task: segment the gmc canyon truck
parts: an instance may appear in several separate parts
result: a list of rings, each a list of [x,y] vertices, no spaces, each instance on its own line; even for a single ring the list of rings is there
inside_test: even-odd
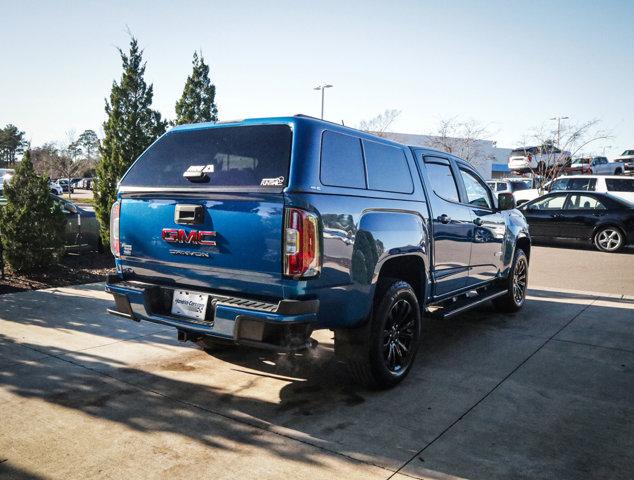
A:
[[[111,249],[116,258],[116,273],[108,277],[106,290],[114,295],[115,305],[109,312],[137,321],[148,321],[176,327],[180,341],[195,341],[207,349],[241,345],[291,352],[315,346],[310,334],[317,329],[334,330],[336,357],[346,362],[354,379],[370,387],[388,388],[400,382],[410,371],[423,333],[423,319],[431,314],[444,319],[490,300],[500,311],[515,312],[524,305],[531,244],[527,224],[508,193],[496,197],[470,164],[444,152],[403,145],[350,128],[300,115],[291,117],[254,119],[222,124],[200,124],[175,127],[147,149],[120,180],[117,199],[111,210]]]

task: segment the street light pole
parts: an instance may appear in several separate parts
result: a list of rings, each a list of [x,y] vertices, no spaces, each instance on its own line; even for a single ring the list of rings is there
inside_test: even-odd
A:
[[[314,90],[321,90],[321,118],[323,121],[324,115],[324,103],[325,89],[327,88],[331,88],[334,86],[329,84],[324,84],[326,85],[322,85],[315,87],[314,86]]]
[[[554,117],[549,120],[556,120],[557,122],[557,146],[559,149],[560,145],[560,132],[561,120],[569,119],[569,117],[567,116],[557,116],[559,117]]]

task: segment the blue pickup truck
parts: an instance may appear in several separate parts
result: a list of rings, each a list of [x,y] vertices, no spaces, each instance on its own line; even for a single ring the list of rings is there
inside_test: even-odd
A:
[[[149,321],[176,327],[179,339],[195,341],[208,349],[245,345],[290,352],[315,346],[310,334],[317,329],[334,330],[336,356],[347,363],[354,379],[373,388],[388,388],[400,382],[410,371],[424,330],[424,319],[432,315],[446,318],[489,300],[506,313],[520,309],[525,301],[530,244],[527,224],[508,193],[495,197],[472,165],[445,152],[403,145],[344,126],[300,115],[289,117],[255,119],[219,124],[200,124],[175,127],[147,149],[123,176],[111,214],[111,249],[116,258],[116,273],[108,277],[106,290],[114,295],[115,305],[109,312],[138,321]]]

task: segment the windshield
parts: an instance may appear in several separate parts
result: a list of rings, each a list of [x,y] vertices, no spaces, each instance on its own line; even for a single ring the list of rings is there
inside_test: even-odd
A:
[[[630,156],[634,155],[634,150],[626,150],[622,155],[626,156]]]
[[[280,188],[286,185],[290,160],[292,134],[289,125],[264,125],[208,128],[191,130],[178,130],[170,132],[162,137],[143,153],[121,180],[121,187],[191,188],[196,187],[227,189],[234,187],[246,190]],[[205,172],[194,181],[186,179],[183,175],[187,170]]]
[[[521,148],[515,149],[511,151],[510,156],[521,156],[529,154],[535,154],[536,147],[525,147],[525,148]]]

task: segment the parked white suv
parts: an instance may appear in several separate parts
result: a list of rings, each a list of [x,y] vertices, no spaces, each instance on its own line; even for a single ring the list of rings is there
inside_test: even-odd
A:
[[[556,166],[566,166],[570,160],[572,154],[568,151],[563,151],[556,147],[552,146],[534,146],[532,147],[524,147],[513,150],[509,157],[508,164],[508,168],[512,171],[520,173],[537,172],[544,172],[549,168]]]
[[[532,200],[538,196],[527,192],[532,192],[533,188],[533,181],[529,178],[508,178],[504,179],[498,179],[487,181],[487,184],[496,195],[500,193],[512,193],[515,199],[516,204],[519,205],[528,201]]]
[[[625,176],[580,175],[571,175],[557,178],[547,186],[548,191],[571,190],[580,190],[593,191],[601,193],[607,193],[628,201],[634,204],[634,178]]]

